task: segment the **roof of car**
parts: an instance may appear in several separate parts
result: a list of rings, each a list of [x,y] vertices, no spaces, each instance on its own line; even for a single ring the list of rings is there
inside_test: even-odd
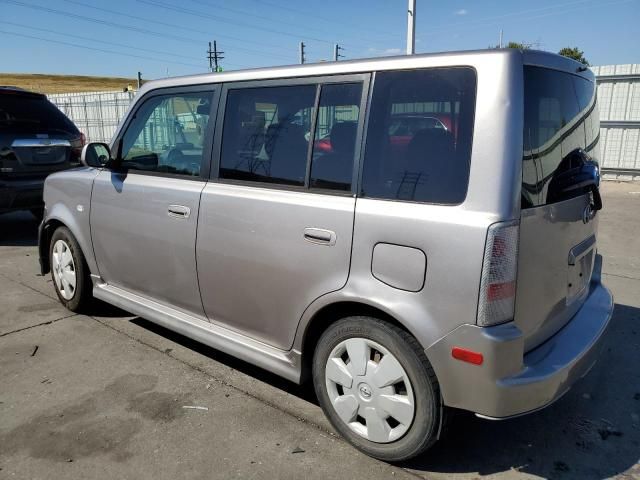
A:
[[[26,90],[20,87],[14,86],[4,86],[0,85],[0,94],[4,94],[17,95],[25,96],[44,97],[43,94]]]
[[[242,70],[232,70],[216,73],[209,73],[161,79],[146,82],[139,93],[145,93],[150,90],[167,87],[254,80],[266,80],[283,78],[365,73],[372,70],[387,70],[421,68],[435,66],[448,66],[473,65],[484,59],[499,59],[498,61],[510,61],[516,59],[521,63],[545,66],[574,73],[594,80],[592,71],[582,72],[583,66],[574,60],[549,52],[505,48],[501,49],[490,49],[393,56],[348,60],[336,62],[326,62],[267,67]]]

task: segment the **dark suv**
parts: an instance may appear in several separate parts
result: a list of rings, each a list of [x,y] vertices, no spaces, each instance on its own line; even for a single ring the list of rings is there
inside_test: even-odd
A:
[[[48,174],[79,165],[81,150],[85,141],[84,136],[64,114],[43,95],[27,91],[14,87],[0,87],[0,213],[17,210],[29,210],[38,218],[42,217],[43,207],[42,195],[44,180]]]

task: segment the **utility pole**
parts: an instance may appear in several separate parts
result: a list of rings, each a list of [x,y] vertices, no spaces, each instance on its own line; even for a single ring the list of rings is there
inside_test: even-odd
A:
[[[413,55],[415,52],[415,30],[416,8],[416,0],[408,0],[408,9],[407,13],[408,17],[407,32],[407,44],[406,51],[407,55]]]
[[[343,46],[342,48],[338,43],[334,44],[334,48],[333,61],[338,61],[340,57],[344,58],[344,55],[340,54],[339,51],[344,50]]]
[[[211,42],[209,42],[208,57],[209,63],[209,67],[211,72],[217,72],[222,71],[222,67],[219,66],[218,61],[224,59],[223,51],[217,51],[217,43],[214,39],[213,46],[213,51]]]
[[[142,75],[140,71],[138,71],[137,74],[137,88],[139,91],[142,85]]]
[[[304,64],[306,60],[305,55],[305,46],[304,42],[300,42],[299,45],[299,62],[300,64]]]
[[[499,38],[499,48],[503,48],[503,31],[501,28]]]

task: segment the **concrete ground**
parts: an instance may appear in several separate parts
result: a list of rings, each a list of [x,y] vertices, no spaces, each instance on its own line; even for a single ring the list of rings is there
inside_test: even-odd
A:
[[[401,465],[389,465],[366,457],[335,436],[309,391],[244,363],[104,304],[96,306],[90,316],[72,314],[59,305],[49,277],[38,276],[35,222],[26,214],[0,215],[0,478],[155,478],[432,478],[524,478],[597,479],[615,476],[640,480],[640,183],[605,183],[602,187],[605,205],[600,220],[599,248],[605,257],[605,281],[615,295],[616,307],[606,348],[592,372],[557,403],[538,413],[510,421],[490,423],[465,413],[455,417],[450,436],[422,457]]]

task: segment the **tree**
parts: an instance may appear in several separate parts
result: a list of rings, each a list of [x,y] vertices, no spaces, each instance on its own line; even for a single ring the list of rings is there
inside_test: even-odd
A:
[[[526,50],[531,48],[531,45],[512,41],[511,41],[503,48],[511,48],[515,49]],[[494,46],[490,46],[487,48],[492,49],[496,49],[500,48],[498,44]]]
[[[558,53],[563,56],[573,59],[587,66],[591,66],[587,60],[584,56],[584,52],[580,50],[576,47],[570,48],[572,47],[566,47],[561,49]]]
[[[522,43],[511,41],[507,44],[507,46],[505,47],[510,48],[524,50],[528,49],[531,47],[528,45],[526,45]]]

